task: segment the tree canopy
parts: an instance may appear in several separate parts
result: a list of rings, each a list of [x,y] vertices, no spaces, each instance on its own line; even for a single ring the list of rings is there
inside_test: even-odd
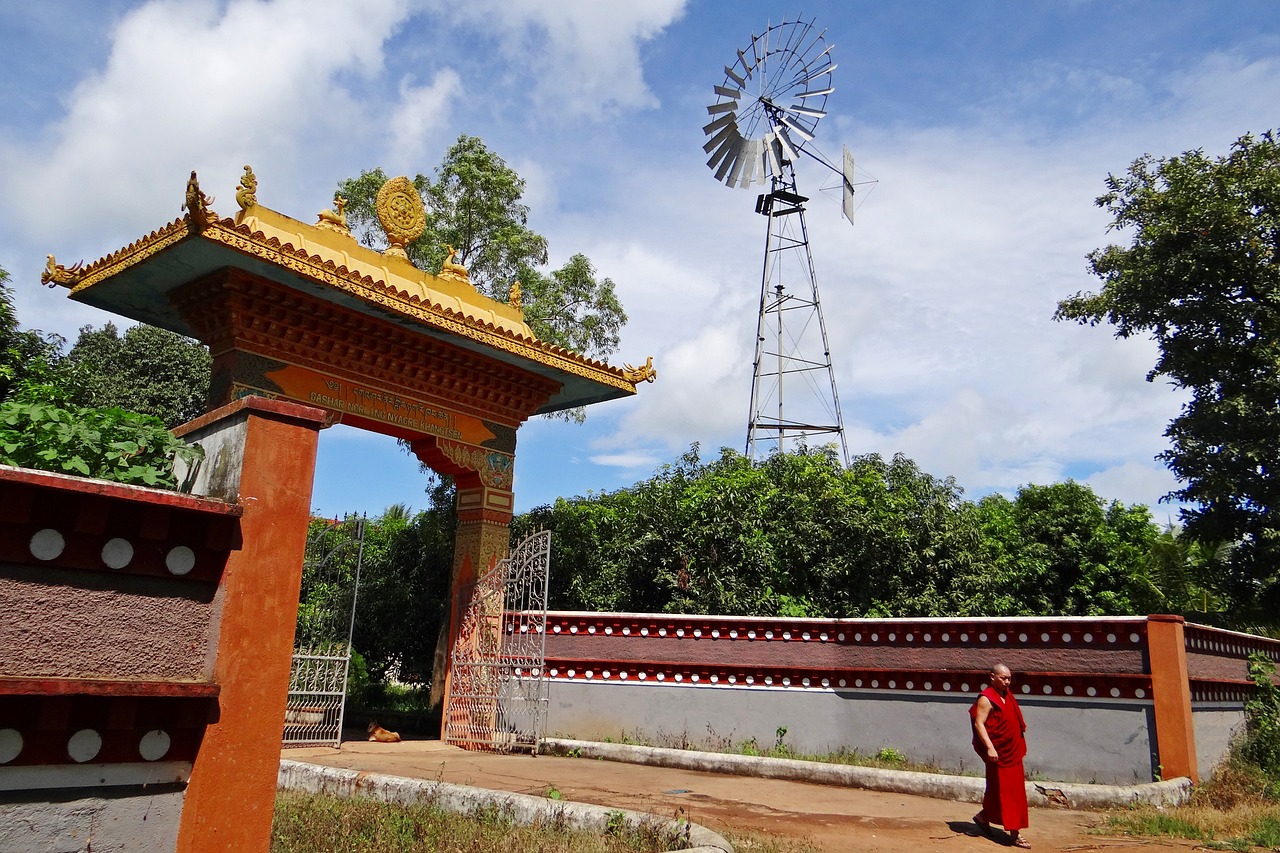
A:
[[[98,329],[89,326],[81,327],[78,339],[64,359],[71,378],[71,403],[90,408],[121,408],[159,418],[170,429],[204,414],[209,389],[211,358],[203,345],[163,329],[143,324],[130,327],[122,336],[112,322]]]
[[[38,331],[21,329],[14,307],[11,289],[8,285],[9,275],[4,269],[0,269],[0,402],[16,396],[25,390],[30,392],[35,387],[52,388],[61,384],[57,368],[61,353],[62,339],[55,335],[45,335]]]
[[[1227,560],[1229,572],[1220,585],[1236,608],[1256,606],[1273,613],[1280,605],[1280,523],[1275,512],[1280,509],[1280,251],[1280,142],[1270,133],[1240,137],[1226,156],[1209,157],[1201,149],[1168,158],[1139,157],[1123,175],[1110,175],[1098,204],[1112,216],[1111,230],[1132,235],[1128,246],[1110,245],[1089,255],[1091,269],[1104,283],[1098,293],[1080,293],[1059,303],[1056,318],[1091,324],[1111,323],[1118,338],[1147,334],[1158,344],[1159,356],[1147,379],[1163,377],[1192,396],[1165,431],[1171,447],[1159,456],[1182,483],[1169,497],[1192,505],[1182,513],[1188,536],[1207,543],[1237,543]]]
[[[419,174],[412,178],[426,209],[426,228],[422,236],[405,249],[417,267],[434,274],[441,269],[448,244],[457,250],[456,262],[466,265],[471,282],[481,292],[505,303],[513,282],[520,281],[526,320],[538,338],[598,359],[617,351],[620,331],[627,319],[611,279],[599,277],[588,257],[576,253],[560,269],[542,272],[549,259],[547,239],[528,227],[529,209],[522,201],[526,182],[478,137],[461,135],[446,153],[433,178]],[[347,198],[347,221],[364,244],[381,249],[388,243],[376,216],[376,195],[389,176],[379,167],[339,183],[338,192]]]

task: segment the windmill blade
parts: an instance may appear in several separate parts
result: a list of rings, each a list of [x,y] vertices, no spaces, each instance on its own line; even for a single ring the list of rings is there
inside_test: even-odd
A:
[[[792,81],[796,85],[805,85],[817,78],[834,71],[839,65],[830,62],[829,64],[817,70],[810,71],[802,78]],[[809,68],[806,66],[806,72]]]
[[[733,165],[725,180],[726,185],[730,187],[737,185],[744,169],[750,161],[749,152],[752,146],[751,141],[745,141],[738,151]]]
[[[778,177],[783,174],[779,157],[778,151],[775,150],[775,145],[780,146],[777,136],[773,131],[768,131],[763,138],[764,146],[765,144],[766,169],[771,177]]]
[[[744,51],[740,49],[737,52],[738,57],[742,64],[747,78],[750,79],[753,66],[748,64],[746,60]]]
[[[761,140],[752,140],[748,151],[748,155],[745,159],[740,185],[741,188],[747,188],[757,181],[757,175],[761,172],[762,146]]]
[[[736,133],[727,137],[719,143],[715,151],[707,162],[709,168],[715,169],[722,159],[726,158],[737,146],[741,145],[742,140],[741,136]]]
[[[855,165],[854,158],[848,147],[844,145],[843,152],[843,167],[842,171],[843,187],[842,212],[846,219],[852,224],[854,223],[854,183]]]
[[[735,135],[739,135],[736,123],[731,122],[728,126],[724,127],[721,131],[705,143],[703,147],[705,152],[709,153],[715,148],[719,146]]]
[[[719,85],[713,86],[716,94],[735,100],[736,100],[741,96],[742,92],[740,88],[732,88]]]
[[[798,93],[794,97],[801,99],[822,95],[829,95],[835,91],[834,87],[829,87],[824,89],[807,91]]]
[[[715,156],[723,156],[719,166],[714,174],[717,181],[723,181],[726,175],[737,160],[744,141],[740,138],[736,138],[726,143],[721,150],[717,152]]]
[[[707,107],[708,114],[715,115],[719,113],[731,112],[737,109],[738,105],[737,101],[728,101],[720,103],[714,104]]]
[[[778,116],[779,121],[788,129],[794,132],[807,142],[812,141],[814,137],[813,134],[787,115],[783,114]]]
[[[807,107],[799,104],[794,104],[787,108],[789,112],[793,112],[799,114],[816,118],[821,118],[827,115],[826,111]]]
[[[703,127],[704,135],[711,135],[718,132],[726,125],[736,125],[736,117],[732,114],[724,114]]]
[[[737,74],[733,69],[728,66],[724,66],[724,71],[727,77],[735,81],[738,85],[741,88],[745,87],[746,83],[745,79]]]
[[[795,149],[786,133],[786,128],[780,125],[774,127],[774,132],[778,141],[783,156],[782,159],[788,162],[794,162],[797,158]]]

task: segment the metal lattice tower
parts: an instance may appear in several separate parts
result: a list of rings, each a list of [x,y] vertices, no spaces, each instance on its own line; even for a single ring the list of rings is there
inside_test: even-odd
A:
[[[833,363],[809,241],[804,205],[809,199],[797,193],[793,164],[786,162],[782,175],[773,176],[771,192],[758,196],[757,212],[767,217],[768,225],[760,294],[746,450],[749,459],[770,447],[782,450],[801,445],[820,445],[837,438],[843,460],[848,464],[848,452]]]

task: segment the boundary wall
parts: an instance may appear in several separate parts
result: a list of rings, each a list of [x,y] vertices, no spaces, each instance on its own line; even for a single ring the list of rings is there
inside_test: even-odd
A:
[[[1178,616],[1050,618],[826,620],[559,611],[547,614],[546,666],[551,685],[547,732],[591,740],[638,738],[661,746],[720,747],[754,739],[761,748],[772,746],[785,726],[783,742],[796,752],[826,753],[845,748],[868,754],[887,747],[950,771],[978,771],[982,765],[972,750],[968,711],[994,663],[1005,662],[1015,673],[1014,687],[1028,724],[1028,772],[1036,777],[1065,781],[1125,785],[1183,776],[1196,780],[1210,772],[1243,720],[1243,706],[1252,688],[1245,669],[1248,654],[1259,651],[1280,662],[1280,641],[1190,624]]]
[[[0,853],[264,850],[268,847],[318,429],[324,424],[323,412],[297,404],[246,397],[174,431],[187,441],[202,443],[207,455],[199,469],[177,473],[193,484],[194,496],[0,465]]]

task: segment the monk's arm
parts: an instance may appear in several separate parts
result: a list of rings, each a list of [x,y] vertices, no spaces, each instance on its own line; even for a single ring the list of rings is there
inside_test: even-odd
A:
[[[978,700],[976,713],[974,719],[974,729],[979,738],[987,748],[987,756],[989,760],[994,761],[998,760],[998,753],[986,729],[985,723],[992,709],[991,701],[982,695]]]

